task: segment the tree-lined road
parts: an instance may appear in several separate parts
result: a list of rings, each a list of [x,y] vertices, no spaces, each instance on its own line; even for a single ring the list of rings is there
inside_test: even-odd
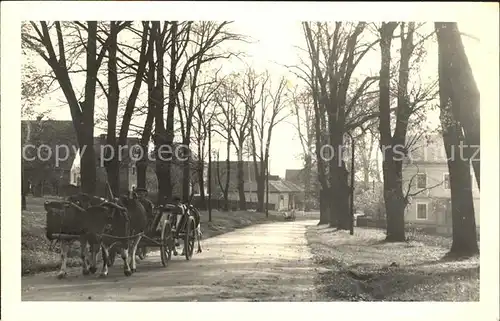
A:
[[[271,301],[318,301],[313,283],[318,268],[313,264],[305,236],[306,226],[318,223],[313,221],[279,222],[252,226],[208,239],[202,243],[203,253],[194,255],[192,261],[187,261],[182,257],[174,257],[167,268],[162,268],[158,252],[151,253],[146,260],[138,262],[138,271],[130,277],[125,277],[122,270],[122,259],[117,259],[107,278],[100,278],[96,275],[82,277],[80,268],[70,269],[66,279],[60,280],[55,279],[55,272],[22,277],[22,301],[45,300],[79,301],[83,300],[108,301]]]

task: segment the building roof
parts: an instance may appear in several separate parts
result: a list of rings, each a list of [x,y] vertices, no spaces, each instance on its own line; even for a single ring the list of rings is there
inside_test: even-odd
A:
[[[302,185],[304,183],[306,171],[304,167],[303,169],[287,169],[285,175],[285,179],[294,183]],[[315,166],[313,166],[310,172],[310,176],[311,182],[315,181],[317,177],[317,171]]]
[[[285,180],[277,180],[273,181],[269,180],[269,193],[297,193],[305,191],[303,188],[297,185],[292,182]],[[257,188],[257,182],[244,182],[244,192],[256,192]]]

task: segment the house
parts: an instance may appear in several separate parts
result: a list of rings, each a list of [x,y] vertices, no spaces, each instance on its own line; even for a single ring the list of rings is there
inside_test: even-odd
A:
[[[291,182],[278,177],[277,179],[269,180],[269,204],[271,209],[279,211],[292,209],[293,208],[298,208],[298,201],[300,196],[305,191],[301,187]],[[253,204],[258,202],[257,190],[257,186],[256,182],[245,182],[244,184],[245,198],[247,203],[251,203]],[[229,191],[228,198],[232,201],[239,201],[239,194],[237,189],[233,189]],[[264,190],[264,202],[266,199],[266,193],[267,189],[265,185]]]
[[[269,203],[271,208],[277,210],[285,210],[297,207],[300,202],[300,198],[304,191],[301,186],[285,179],[281,179],[278,175],[269,175]],[[237,161],[233,161],[229,162],[229,171],[225,160],[212,163],[212,199],[221,199],[223,196],[223,188],[225,188],[227,173],[229,173],[229,184],[228,195],[229,201],[239,201]],[[258,202],[257,193],[257,187],[255,169],[253,161],[243,161],[243,172],[245,199],[247,203],[254,204]]]
[[[411,194],[419,193],[412,197],[406,209],[405,218],[406,223],[410,225],[435,229],[437,233],[452,233],[451,198],[447,160],[441,135],[433,135],[426,140],[420,140],[414,145],[405,159],[403,167],[403,185],[406,191],[409,187]],[[471,167],[471,175],[473,199],[474,203],[476,227],[479,229],[480,221],[480,193]]]
[[[319,208],[319,201],[320,187],[317,170],[315,166],[311,168],[310,177],[310,189],[308,195],[306,195],[305,186],[305,172],[306,174],[305,168],[301,169],[287,169],[285,175],[285,180],[289,181],[303,188],[305,193],[299,194],[297,200],[299,208],[304,207],[308,209],[313,208]],[[307,204],[303,204],[305,200],[307,200]]]
[[[136,161],[140,152],[137,148],[140,148],[140,139],[136,137],[128,137],[126,146],[122,147],[120,161],[120,194],[126,193],[137,186],[137,170]],[[102,156],[106,150],[106,135],[104,134],[94,138],[94,149],[96,153],[97,179],[96,194],[105,196],[107,192],[106,182],[107,180],[107,174]],[[148,164],[146,172],[146,188],[151,198],[155,199],[158,192],[158,184],[155,165],[155,161],[153,157],[148,157]],[[183,163],[179,161],[174,161],[172,168],[172,183],[173,195],[182,196],[182,174]],[[80,169],[79,165],[75,163],[72,168],[72,174],[71,179],[73,184],[79,185],[80,181]],[[193,166],[191,173],[193,178],[197,178],[196,173]],[[196,179],[191,188],[198,189],[198,184]],[[196,162],[196,155],[193,156]],[[147,152],[151,154],[151,149]],[[174,144],[174,148],[178,145]]]
[[[76,135],[72,121],[68,120],[45,120],[39,117],[35,120],[21,120],[21,129],[22,147],[25,154],[22,159],[23,183],[25,190],[39,196],[46,194],[59,195],[61,191],[71,180],[71,169],[74,161],[77,155],[78,145]]]
[[[229,161],[229,168],[226,161],[213,161],[211,165],[211,174],[212,180],[211,182],[212,198],[222,197],[223,189],[225,188],[227,175],[229,174],[229,191],[233,191],[237,190],[238,180],[238,161]],[[252,182],[256,183],[255,167],[253,161],[243,161],[243,179],[245,183]],[[260,169],[260,162],[257,167]],[[208,189],[208,183],[207,186]]]

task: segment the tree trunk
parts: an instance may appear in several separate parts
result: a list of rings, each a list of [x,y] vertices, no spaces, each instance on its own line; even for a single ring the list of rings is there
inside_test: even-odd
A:
[[[147,146],[141,145],[142,150],[144,151],[145,155],[140,158],[136,163],[137,175],[137,188],[140,189],[147,189],[147,169],[148,165],[147,158]]]
[[[390,78],[391,44],[394,31],[398,24],[395,22],[383,23],[380,33],[381,37],[380,43],[381,51],[381,64],[379,86],[379,101],[380,119],[379,123],[380,139],[380,147],[383,157],[384,198],[386,213],[386,241],[393,242],[401,242],[405,241],[404,217],[404,210],[405,204],[402,189],[401,167],[395,162],[393,150],[394,144],[394,140],[391,134],[390,105]],[[406,132],[397,134],[398,131],[402,131],[398,123],[394,136],[403,137],[403,144]],[[398,117],[397,121],[401,122],[401,111],[400,101],[398,98]]]
[[[155,39],[153,28],[152,27],[149,41],[147,54],[148,68],[147,74],[148,94],[148,109],[145,123],[140,143],[142,150],[140,159],[136,162],[137,174],[137,188],[147,189],[147,170],[149,163],[148,147],[151,136],[152,129],[155,116],[155,100],[153,99],[155,80],[155,68],[154,53],[153,51]]]
[[[451,111],[453,118],[459,121],[464,133],[464,138],[465,152],[468,158],[472,158],[472,165],[478,187],[480,187],[480,93],[475,82],[471,67],[467,58],[458,27],[456,22],[436,22],[435,26],[438,42],[439,54],[443,56],[443,70],[446,74],[450,85]]]
[[[260,166],[260,171],[257,170],[258,166],[255,166],[256,170],[256,174],[257,192],[256,190],[257,198],[257,211],[262,213],[265,212],[266,204],[265,205],[266,184],[267,166],[266,162],[261,161],[259,162]]]
[[[451,193],[452,213],[453,242],[449,254],[452,256],[471,256],[479,252],[477,241],[474,206],[473,204],[472,187],[470,173],[470,158],[463,157],[460,147],[464,140],[461,124],[454,117],[452,104],[455,102],[452,97],[455,93],[453,89],[452,81],[449,72],[447,57],[440,49],[438,62],[439,70],[440,109],[440,119],[443,132],[443,140],[446,152],[449,171],[449,176]]]
[[[183,174],[182,197],[184,202],[188,202],[190,197],[190,187],[191,179],[190,174],[191,176],[190,165],[190,157],[189,142],[189,138],[183,141],[183,158],[182,162]]]
[[[386,241],[391,242],[403,242],[406,240],[405,235],[404,212],[405,207],[404,196],[402,190],[402,183],[401,172],[396,169],[396,165],[393,159],[393,153],[387,150],[385,157],[386,157],[383,163],[384,189],[384,198],[386,214]]]
[[[230,139],[228,139],[227,144],[227,148],[226,153],[227,151],[226,166],[226,178],[225,187],[223,193],[225,204],[225,210],[228,211],[230,210],[229,198],[230,180],[231,171],[230,164],[230,149],[231,143]],[[230,137],[230,133],[228,133],[228,137]]]
[[[22,181],[21,179],[22,184],[21,188],[22,200],[22,210],[27,210],[26,196],[28,188],[29,187],[28,184],[25,179],[24,174],[24,165],[22,165],[22,172],[21,170],[22,177]]]
[[[171,59],[170,79],[169,88],[169,101],[167,113],[167,128],[165,128],[164,117],[164,40],[161,36],[159,21],[154,21],[152,26],[151,35],[155,40],[155,45],[157,62],[156,71],[156,84],[153,90],[152,98],[155,106],[155,154],[156,158],[155,163],[158,186],[158,202],[162,204],[172,198],[171,168],[173,133],[173,114],[176,100],[174,96],[175,90],[175,81],[176,59]],[[171,32],[172,41],[171,48],[171,57],[175,57],[176,51],[175,44],[176,36],[176,23],[173,22]],[[174,75],[172,81],[172,74]]]
[[[333,116],[334,115],[329,115],[329,128],[330,142],[333,149],[333,156],[329,163],[329,167],[330,177],[329,175],[331,193],[330,196],[330,227],[336,227],[339,229],[346,230],[350,230],[349,217],[349,205],[348,194],[347,175],[344,162],[342,159],[342,140],[343,136],[338,124]]]
[[[91,128],[85,125],[85,131],[82,136],[84,136],[84,142],[82,147],[83,153],[81,153],[81,160],[80,164],[81,170],[81,186],[82,192],[87,194],[94,195],[96,190],[96,165],[95,152],[93,144],[93,124]],[[93,115],[91,115],[92,119],[92,124],[93,122]]]
[[[328,190],[321,187],[320,192],[319,202],[320,204],[320,220],[317,225],[327,224],[329,223],[328,202],[327,192]]]
[[[303,174],[304,174],[304,202],[303,207],[306,212],[310,210],[311,185],[311,174],[312,160],[310,155],[306,153],[305,158],[305,166]]]
[[[169,98],[167,107],[166,132],[166,145],[171,147],[173,147],[174,131],[174,113],[177,100],[177,82],[176,78],[177,62],[177,51],[176,43],[177,41],[177,22],[173,20],[171,27],[171,34],[172,40],[170,46],[171,51],[170,54],[171,60],[169,76],[169,90],[168,95]],[[172,157],[163,162],[165,167],[162,170],[162,180],[165,180],[162,184],[164,196],[168,198],[172,198],[172,180],[171,176],[172,172]],[[157,78],[158,85],[160,83],[160,74]],[[161,83],[163,86],[163,80],[162,78]],[[157,68],[161,68],[159,64]],[[163,68],[163,62],[161,67]]]
[[[105,157],[106,161],[104,163],[107,174],[107,180],[110,186],[113,195],[108,195],[108,197],[115,197],[120,194],[119,163],[119,152],[122,151],[118,147],[116,136],[119,96],[119,91],[117,69],[117,45],[118,27],[115,21],[111,21],[110,26],[110,30],[108,52],[108,94],[107,98],[108,104],[107,123],[108,123],[106,140],[108,145],[105,149],[101,148],[100,153],[107,151],[106,155],[99,155],[100,157]],[[106,188],[106,194],[109,192]],[[110,146],[112,150],[108,150]]]
[[[204,172],[204,162],[203,158],[198,161],[198,180],[201,200],[200,201],[200,207],[204,209],[208,208],[207,207],[205,191]]]
[[[158,202],[163,204],[163,203],[172,199],[172,190],[170,185],[170,190],[165,177],[170,176],[168,172],[169,172],[170,168],[166,166],[165,162],[161,161],[157,161],[156,164],[156,174],[158,185]]]
[[[96,162],[94,146],[94,113],[97,71],[96,49],[97,29],[97,21],[88,21],[88,38],[86,54],[87,72],[87,76],[85,86],[85,99],[82,105],[82,123],[79,124],[81,135],[80,143],[81,159],[81,182],[82,192],[92,195],[95,195],[96,185]]]
[[[339,229],[346,230],[350,230],[349,217],[350,219],[349,210],[348,188],[347,179],[347,173],[344,162],[342,160],[342,166],[337,165],[338,158],[334,156],[334,160],[330,161],[333,162],[336,158],[335,165],[330,165],[330,170],[331,174],[330,179],[331,192],[329,196],[330,201],[330,227],[336,227]]]
[[[113,197],[112,196],[116,197],[121,194],[120,193],[120,166],[117,155],[115,155],[115,157],[108,162],[106,162],[106,170],[108,182],[110,186],[112,194],[114,195],[109,195],[109,197]],[[117,147],[114,151],[118,151]],[[108,193],[107,190],[106,188],[106,193]]]
[[[448,160],[449,176],[451,192],[452,216],[453,240],[449,254],[454,257],[471,256],[479,253],[477,241],[475,218],[475,213],[473,201],[469,159],[460,158],[459,146],[463,141],[463,137],[460,133],[460,127],[455,121],[452,124],[448,123],[443,128],[443,139]]]
[[[240,142],[238,152],[237,174],[238,185],[239,201],[239,209],[243,211],[246,210],[246,200],[244,186],[244,179],[243,148],[243,142]]]

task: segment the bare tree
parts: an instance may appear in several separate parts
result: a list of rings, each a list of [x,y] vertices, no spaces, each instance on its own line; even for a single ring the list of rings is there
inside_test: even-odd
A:
[[[468,134],[475,138],[474,134],[464,128],[475,120],[468,120],[466,126],[462,121],[464,116],[461,112],[470,114],[475,111],[469,112],[461,105],[467,102],[472,110],[479,105],[479,96],[468,64],[454,67],[456,51],[449,51],[456,45],[458,34],[452,35],[459,31],[454,23],[436,23],[435,27],[438,35],[439,51],[439,82],[440,104],[440,118],[444,144],[448,161],[449,175],[451,194],[453,241],[449,254],[453,256],[470,256],[479,253],[477,241],[474,207],[472,193],[472,185],[470,171],[470,166],[471,157],[470,153],[463,153],[463,145]],[[472,97],[465,97],[462,91],[466,93],[471,91]],[[458,53],[463,60],[465,54],[462,46],[462,51]],[[479,169],[475,174],[479,186]],[[456,87],[461,80],[465,84],[460,86],[460,90]],[[462,73],[456,69],[468,69]],[[463,76],[457,79],[457,75]]]
[[[216,82],[217,76],[217,72],[214,79],[205,83],[205,86],[198,86],[195,92],[197,104],[196,113],[194,117],[193,135],[196,142],[198,154],[198,163],[197,167],[198,181],[200,189],[200,194],[202,206],[206,207],[205,182],[205,163],[207,152],[207,139],[210,134],[211,136],[210,127],[213,119],[217,117],[216,112],[215,94],[222,82]],[[207,153],[212,153],[209,149]],[[210,180],[207,184],[211,184]]]
[[[299,92],[297,86],[291,92],[293,108],[291,112],[295,115],[296,121],[294,126],[296,129],[298,134],[302,149],[304,167],[301,171],[300,177],[303,179],[304,189],[304,201],[305,211],[309,210],[311,194],[311,178],[313,166],[313,157],[312,150],[314,146],[315,127],[314,124],[315,119],[314,98],[310,88],[300,91]]]
[[[120,99],[120,85],[119,81],[118,58],[117,56],[119,47],[118,38],[119,29],[121,24],[126,24],[128,28],[133,28],[132,23],[127,23],[111,21],[109,31],[108,40],[108,92],[103,86],[102,89],[107,98],[108,103],[107,118],[107,132],[106,139],[107,147],[105,151],[112,154],[100,155],[105,158],[104,166],[107,172],[107,179],[113,195],[119,195],[120,191],[120,181],[119,177],[122,147],[127,146],[127,142],[128,134],[137,99],[142,84],[147,61],[148,39],[148,22],[142,22],[141,43],[139,57],[137,64],[131,91],[127,99],[125,109],[121,121],[118,137],[117,136],[118,114]],[[131,66],[135,62],[130,62]],[[149,50],[153,50],[150,46]]]
[[[415,55],[415,49],[433,34],[427,35],[415,43],[417,25],[413,22],[407,23],[389,22],[384,22],[379,30],[381,53],[381,65],[379,87],[379,105],[380,115],[379,120],[380,146],[383,158],[384,193],[387,221],[387,235],[386,240],[398,242],[405,241],[404,211],[407,204],[403,195],[402,172],[403,158],[398,156],[401,152],[408,155],[408,145],[406,139],[411,115],[424,106],[427,100],[433,98],[436,92],[433,85],[418,91],[412,98],[410,93],[409,82],[411,66],[411,60]],[[391,45],[394,33],[399,24],[400,28],[400,37],[401,44],[396,95],[397,99],[396,117],[394,132],[392,131],[390,106],[391,100]]]
[[[229,196],[231,171],[230,160],[231,146],[234,145],[233,136],[234,127],[236,116],[236,106],[239,102],[238,97],[234,90],[235,82],[230,79],[225,79],[221,85],[215,96],[215,101],[220,112],[220,117],[215,118],[218,128],[211,127],[211,129],[226,141],[226,156],[227,154],[224,176],[225,180],[225,184],[222,186],[219,157],[219,153],[217,153],[217,162],[216,166],[218,183],[223,195],[225,203],[225,210],[229,210]]]
[[[83,101],[79,101],[70,77],[70,66],[67,61],[63,30],[59,21],[49,24],[45,20],[38,23],[31,21],[31,32],[23,33],[23,41],[41,57],[45,60],[50,67],[62,90],[69,106],[81,156],[82,190],[87,193],[94,194],[96,179],[95,152],[93,148],[94,118],[95,97],[96,93],[97,74],[108,46],[102,46],[98,52],[97,40],[98,36],[97,23],[90,21],[86,23],[87,36],[85,45],[86,69],[85,93]],[[57,46],[55,47],[52,39],[55,35]]]
[[[287,105],[285,88],[286,84],[286,80],[283,76],[274,88],[268,71],[258,76],[251,71],[249,77],[256,79],[257,88],[260,88],[259,98],[252,117],[253,121],[251,122],[250,131],[252,154],[257,185],[257,195],[258,203],[257,210],[263,213],[264,209],[265,185],[266,177],[268,174],[269,154],[269,150],[271,143],[273,129],[289,115],[286,111]]]
[[[147,107],[146,118],[142,130],[140,142],[142,152],[136,164],[137,170],[137,187],[143,189],[147,189],[147,173],[149,154],[149,146],[155,118],[155,102],[153,95],[156,81],[155,80],[155,64],[154,55],[155,51],[154,48],[156,40],[156,35],[151,22],[150,35],[148,42],[148,50],[146,55],[147,63],[147,71],[145,71],[146,77],[148,98],[147,99]]]
[[[328,224],[330,220],[328,211],[329,207],[329,199],[327,194],[329,190],[329,186],[327,176],[327,162],[322,156],[321,148],[327,143],[327,126],[325,105],[320,102],[319,84],[314,62],[316,58],[308,52],[310,61],[309,63],[301,61],[303,65],[295,66],[287,66],[292,70],[297,70],[293,72],[297,77],[305,82],[306,86],[310,91],[312,99],[313,113],[314,117],[313,121],[314,131],[314,140],[318,183],[320,183],[319,199],[320,211],[320,219],[317,225]],[[319,47],[319,37],[315,36],[316,47]]]
[[[436,22],[435,26],[439,48],[442,55],[444,55],[447,63],[442,67],[446,70],[441,76],[449,78],[451,92],[450,97],[452,99],[451,110],[454,118],[459,121],[464,133],[464,151],[471,160],[472,165],[478,187],[480,187],[480,93],[476,83],[462,42],[461,35],[456,22]]]
[[[227,104],[226,109],[222,108],[222,113],[227,121],[231,117],[230,131],[231,139],[237,155],[237,186],[239,197],[239,206],[240,210],[246,210],[246,201],[244,183],[244,169],[243,156],[245,147],[245,143],[249,137],[252,119],[254,112],[256,102],[254,101],[255,91],[254,81],[251,72],[247,71],[241,80],[240,74],[233,74],[228,76],[222,84],[220,88],[223,92],[221,96],[225,97]]]
[[[356,103],[366,92],[370,85],[374,83],[377,77],[366,77],[356,89],[350,92],[351,79],[354,71],[361,60],[373,47],[378,42],[363,43],[360,38],[366,27],[366,23],[360,22],[356,24],[337,22],[332,27],[327,23],[314,23],[314,30],[310,23],[304,21],[303,26],[309,54],[317,83],[316,90],[319,106],[327,115],[325,121],[328,125],[328,143],[334,151],[328,166],[329,184],[327,191],[323,188],[323,192],[331,197],[323,197],[330,200],[330,213],[329,222],[331,226],[335,226],[340,229],[350,229],[350,219],[349,213],[347,171],[343,156],[342,148],[344,141],[344,133],[349,132],[360,126],[368,120],[374,117],[373,113],[362,115],[355,112]]]
[[[176,84],[177,94],[180,94],[182,103],[178,105],[178,108],[181,121],[181,130],[183,138],[183,146],[186,153],[185,158],[190,159],[190,151],[189,147],[192,134],[193,120],[197,109],[200,108],[200,104],[196,102],[196,88],[210,85],[214,81],[209,79],[209,83],[204,83],[201,74],[203,72],[202,67],[218,59],[228,59],[236,53],[230,52],[218,52],[215,50],[222,42],[232,40],[239,40],[239,36],[235,34],[227,33],[224,29],[228,22],[218,23],[201,21],[203,22],[194,23],[191,28],[192,52],[185,50],[185,59],[188,63],[182,73],[179,83]],[[183,166],[183,196],[186,202],[189,195],[189,190],[190,166]],[[185,79],[187,79],[187,89],[183,90]],[[187,72],[187,78],[184,72],[185,69]]]
[[[163,103],[164,99],[163,88],[163,71],[161,76],[157,74],[157,84],[154,91],[157,108],[154,141],[158,153],[161,146],[167,146],[172,149],[174,137],[174,113],[179,100],[179,95],[184,86],[189,72],[199,65],[221,58],[229,58],[232,54],[222,55],[214,51],[223,42],[229,40],[237,40],[239,36],[226,31],[226,27],[230,22],[225,21],[220,23],[212,22],[181,22],[173,21],[168,23],[170,26],[169,31],[170,43],[169,54],[170,62],[168,86],[168,96],[166,124],[163,120]],[[170,198],[172,194],[171,167],[171,157],[157,157],[156,165],[159,188],[159,199]],[[158,64],[157,70],[163,69],[163,62],[164,48],[158,45],[164,42],[166,31],[166,26],[162,32],[156,32],[159,36],[156,44]],[[187,50],[192,47],[196,48],[186,57]],[[155,22],[157,27],[159,31],[159,22]]]

